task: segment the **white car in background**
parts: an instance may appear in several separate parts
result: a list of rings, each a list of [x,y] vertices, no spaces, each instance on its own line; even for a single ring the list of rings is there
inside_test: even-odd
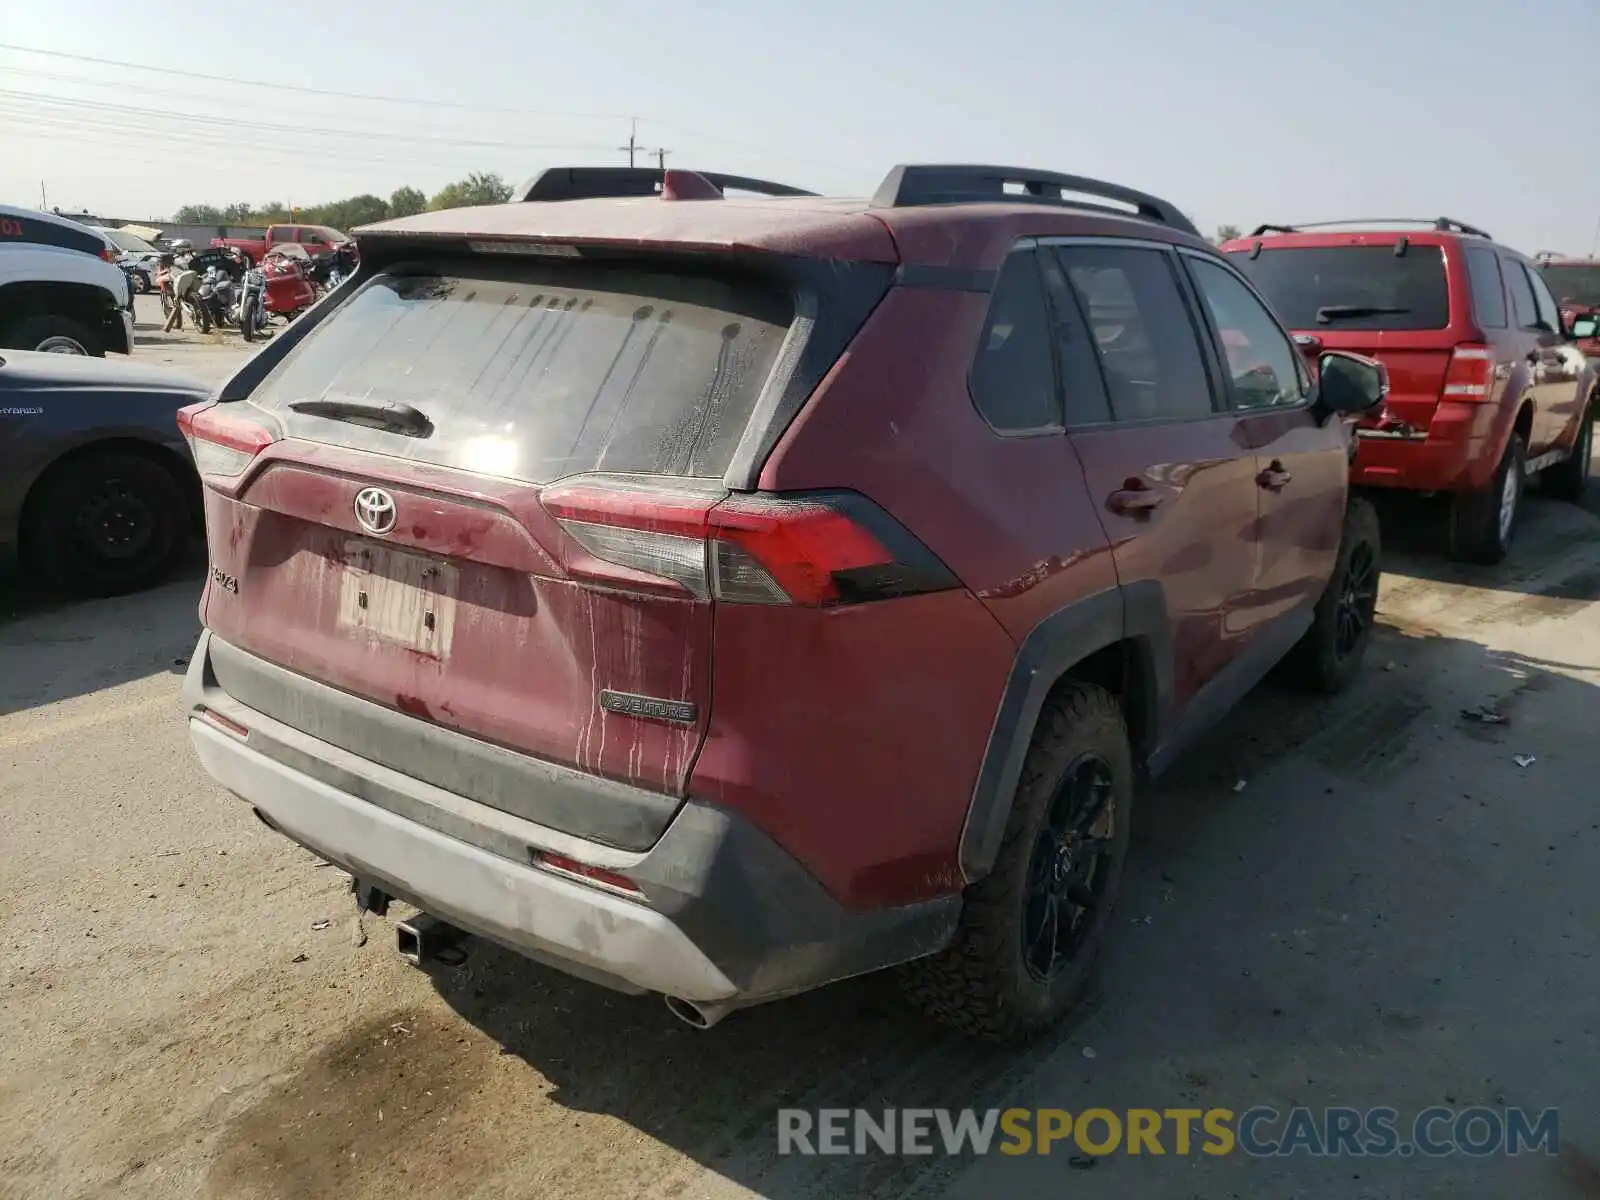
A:
[[[154,289],[160,251],[146,239],[125,228],[114,228],[103,226],[88,226],[111,243],[118,253],[116,261],[128,278],[132,290],[136,293],[147,293]]]
[[[0,205],[0,349],[32,350],[50,353],[102,356],[108,352],[129,354],[134,346],[130,285],[116,260],[120,252],[102,234],[76,222],[46,213]]]

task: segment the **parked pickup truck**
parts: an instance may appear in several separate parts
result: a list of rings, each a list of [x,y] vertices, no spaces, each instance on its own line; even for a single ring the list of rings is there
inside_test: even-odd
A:
[[[231,247],[238,250],[248,258],[251,264],[257,263],[275,246],[288,243],[296,243],[304,247],[309,254],[316,256],[327,252],[331,247],[350,240],[345,233],[330,227],[317,225],[277,224],[268,227],[262,239],[223,238],[213,239],[212,247]]]

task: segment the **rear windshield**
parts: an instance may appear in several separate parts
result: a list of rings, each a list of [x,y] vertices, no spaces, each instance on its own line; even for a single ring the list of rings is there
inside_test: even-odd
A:
[[[1562,304],[1573,303],[1589,306],[1600,306],[1600,265],[1570,266],[1547,265],[1540,268],[1542,277],[1552,293]]]
[[[1301,330],[1421,330],[1445,328],[1449,323],[1448,291],[1442,252],[1438,246],[1411,246],[1398,257],[1393,246],[1346,246],[1266,249],[1252,259],[1248,250],[1229,252],[1234,263],[1257,285],[1290,328]]]
[[[291,435],[537,483],[584,471],[715,477],[725,473],[792,319],[792,300],[783,288],[748,278],[715,278],[590,265],[529,263],[513,268],[411,270],[375,276],[285,357],[250,398],[253,403],[279,413]],[[294,413],[289,406],[306,400],[413,406],[432,424],[421,437],[344,420]]]
[[[153,254],[158,252],[151,245],[135,235],[114,229],[100,228],[96,230],[111,241],[121,250],[128,253]]]

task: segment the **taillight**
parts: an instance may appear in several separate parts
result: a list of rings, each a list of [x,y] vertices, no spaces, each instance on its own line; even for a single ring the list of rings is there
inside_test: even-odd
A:
[[[1446,373],[1441,397],[1446,400],[1484,400],[1488,398],[1494,365],[1494,352],[1490,347],[1480,344],[1462,344],[1454,348]]]
[[[109,246],[102,248],[99,256],[106,262],[114,264],[119,262],[120,252]]]
[[[188,442],[198,471],[202,478],[225,482],[235,479],[245,471],[258,454],[276,439],[270,431],[256,423],[229,411],[232,406],[207,401],[180,409],[177,415],[178,428]]]
[[[958,584],[948,569],[904,527],[860,494],[848,492],[717,496],[655,490],[606,482],[562,483],[543,492],[542,503],[588,555],[566,563],[571,572],[616,586],[662,588],[725,603],[830,606],[948,589]]]

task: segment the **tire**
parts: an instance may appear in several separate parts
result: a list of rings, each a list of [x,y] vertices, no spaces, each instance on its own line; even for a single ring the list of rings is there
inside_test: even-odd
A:
[[[26,503],[23,551],[29,562],[55,587],[80,596],[108,596],[143,590],[164,579],[185,551],[190,510],[181,484],[168,469],[140,455],[108,451],[84,454],[54,466],[35,486]]]
[[[1285,660],[1286,674],[1297,686],[1331,695],[1343,690],[1358,673],[1372,635],[1381,567],[1381,534],[1376,510],[1368,500],[1352,496],[1347,507],[1338,555],[1326,586],[1315,608],[1312,626]]]
[[[255,315],[253,306],[246,306],[241,311],[239,319],[239,326],[244,342],[253,342],[255,335]]]
[[[134,294],[147,294],[151,289],[151,284],[148,276],[138,271],[129,272],[129,278]]]
[[[202,334],[209,334],[212,327],[210,317],[205,305],[196,302],[191,308],[191,316],[197,324]]]
[[[1123,715],[1115,699],[1102,688],[1071,680],[1045,705],[1026,757],[998,856],[990,873],[968,888],[956,932],[948,948],[899,969],[906,998],[936,1020],[969,1034],[993,1040],[1013,1040],[1043,1032],[1059,1022],[1080,1000],[1112,914],[1129,843],[1133,797],[1132,757]],[[1078,822],[1079,835],[1058,843],[1051,825],[1061,829],[1075,802],[1092,796],[1100,801],[1099,816]],[[1098,848],[1092,859],[1069,852],[1090,842]],[[1095,812],[1092,803],[1076,812],[1080,818]],[[1062,931],[1063,915],[1077,923]]]
[[[1513,432],[1488,487],[1481,491],[1455,494],[1451,499],[1449,549],[1451,556],[1463,561],[1492,565],[1501,562],[1510,549],[1521,508],[1525,481],[1526,448],[1521,434]]]
[[[104,357],[104,349],[100,339],[81,323],[70,318],[57,316],[39,316],[22,320],[0,332],[0,347],[20,350]]]
[[[1595,416],[1595,402],[1592,398],[1582,415],[1572,455],[1542,472],[1540,478],[1542,489],[1555,498],[1580,504],[1584,499],[1590,475],[1593,446],[1593,424]]]

